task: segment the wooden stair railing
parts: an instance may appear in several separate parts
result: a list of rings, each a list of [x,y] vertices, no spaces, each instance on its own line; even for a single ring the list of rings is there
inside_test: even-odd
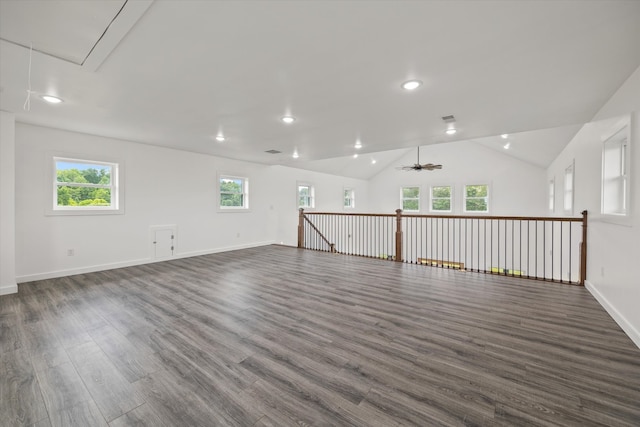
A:
[[[422,215],[404,214],[399,208],[394,214],[372,214],[305,212],[299,209],[298,247],[423,265],[549,281],[584,285],[587,272],[587,211],[582,212],[582,218],[566,217],[507,217],[472,215],[461,216],[449,215]],[[577,243],[574,237],[581,235],[582,240]],[[580,224],[583,232],[578,233]]]

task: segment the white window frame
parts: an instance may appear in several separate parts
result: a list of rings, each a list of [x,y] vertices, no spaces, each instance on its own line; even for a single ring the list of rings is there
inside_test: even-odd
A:
[[[574,215],[575,179],[575,161],[573,161],[569,166],[565,168],[564,174],[563,201],[563,208],[566,215]]]
[[[219,173],[217,176],[217,207],[219,212],[249,212],[249,178],[245,176],[234,175],[234,174]],[[224,179],[229,180],[242,180],[242,193],[237,194],[242,194],[243,206],[222,206],[222,195],[221,184]],[[237,193],[228,193],[232,195]]]
[[[49,195],[45,210],[45,214],[50,216],[65,215],[99,215],[124,214],[124,162],[119,160],[108,158],[98,158],[81,154],[59,153],[48,153],[46,156],[50,171],[47,186],[47,192]],[[81,183],[59,183],[57,180],[57,162],[60,161],[87,165],[108,166],[111,168],[111,185]],[[88,187],[109,189],[111,194],[111,204],[108,206],[58,206],[57,201],[58,196],[57,191],[59,186]]]
[[[452,185],[434,185],[430,187],[429,197],[430,196],[429,208],[430,212],[440,213],[449,213],[453,212],[454,206],[454,189]],[[433,204],[434,200],[449,200],[450,210],[438,210],[433,208]],[[449,198],[439,197],[433,197],[433,190],[436,188],[443,188],[445,187],[449,188],[450,194]]]
[[[421,187],[418,185],[409,185],[405,186],[401,186],[400,189],[400,207],[403,211],[404,212],[420,212],[421,204],[420,197],[421,199]],[[418,190],[418,196],[415,198],[405,198],[404,195],[404,189],[406,189],[407,188],[417,188]],[[410,209],[406,209],[404,208],[404,204],[405,200],[417,200],[418,204],[418,208],[415,210]]]
[[[353,188],[349,187],[345,187],[343,190],[343,208],[346,209],[355,209],[355,191]]]
[[[603,140],[602,145],[602,161],[601,212],[604,218],[624,218],[629,216],[631,203],[630,180],[630,168],[631,164],[630,159],[629,129],[628,125],[619,129],[609,137]],[[613,209],[610,207],[612,198],[616,198],[615,202],[619,209]]]
[[[549,211],[553,213],[555,210],[555,177],[550,179],[549,183],[548,192],[548,207]]]
[[[463,212],[470,214],[486,214],[490,212],[491,204],[491,185],[488,183],[484,184],[465,184],[463,187]],[[482,211],[472,210],[467,210],[467,199],[485,199],[486,203],[486,210]],[[467,197],[467,187],[471,187],[473,186],[485,186],[487,189],[487,195],[484,197]]]
[[[296,189],[296,204],[298,208],[309,209],[315,209],[315,190],[314,185],[308,182],[297,182]],[[308,200],[308,204],[300,204],[300,187],[307,187],[309,190],[309,195],[307,196]]]

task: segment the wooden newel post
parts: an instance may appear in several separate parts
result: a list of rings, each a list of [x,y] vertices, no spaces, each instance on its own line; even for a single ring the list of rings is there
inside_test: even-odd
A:
[[[396,222],[395,245],[395,262],[403,262],[402,251],[403,242],[402,223],[402,210],[397,208],[396,213]]]
[[[583,219],[582,226],[582,238],[580,256],[580,285],[584,286],[586,278],[587,272],[587,223],[588,213],[586,210],[582,212]]]
[[[298,234],[298,238],[297,247],[299,248],[303,248],[304,246],[304,209],[300,207],[299,211],[299,215]]]

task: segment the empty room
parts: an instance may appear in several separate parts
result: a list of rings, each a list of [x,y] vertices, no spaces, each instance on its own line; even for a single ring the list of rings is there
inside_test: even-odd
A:
[[[0,0],[0,426],[640,426],[640,281],[633,271],[640,253],[640,0],[485,1],[461,0]]]

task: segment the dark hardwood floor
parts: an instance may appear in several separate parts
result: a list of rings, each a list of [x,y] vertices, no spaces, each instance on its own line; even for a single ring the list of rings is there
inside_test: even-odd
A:
[[[640,352],[585,288],[454,271],[274,246],[263,247],[23,284],[16,295],[0,296],[0,425],[75,426],[224,426],[355,425],[359,426],[438,425],[640,426]]]

